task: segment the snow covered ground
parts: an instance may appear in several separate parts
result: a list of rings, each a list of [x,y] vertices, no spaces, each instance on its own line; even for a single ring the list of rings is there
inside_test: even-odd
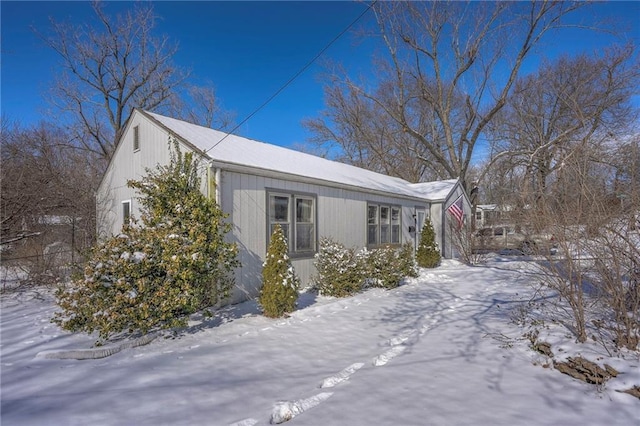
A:
[[[536,281],[520,258],[497,257],[486,266],[471,268],[452,260],[433,270],[421,270],[421,276],[392,291],[374,289],[345,300],[303,294],[299,310],[286,319],[273,320],[260,316],[253,301],[227,308],[212,318],[197,321],[179,338],[159,338],[145,346],[126,349],[107,358],[89,360],[47,359],[35,356],[43,351],[90,348],[94,340],[91,336],[66,334],[48,321],[55,308],[50,297],[27,292],[2,296],[1,329],[1,425],[262,425],[291,418],[289,425],[640,425],[640,399],[614,391],[640,385],[640,359],[636,352],[609,359],[606,348],[598,344],[575,345],[564,327],[548,322],[539,328],[558,358],[579,354],[589,359],[615,367],[622,373],[602,386],[587,385],[544,365],[549,360],[529,348],[529,341],[521,336],[527,329],[514,323],[534,294],[529,284]]]

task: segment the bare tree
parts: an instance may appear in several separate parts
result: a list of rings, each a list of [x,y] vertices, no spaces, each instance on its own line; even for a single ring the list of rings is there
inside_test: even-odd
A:
[[[619,201],[620,208],[624,214],[628,215],[629,221],[629,227],[634,230],[640,230],[640,216],[638,211],[640,204],[640,129],[634,129],[634,133],[627,137],[623,138],[619,146],[610,147],[608,158],[610,159],[609,163],[615,167],[614,186],[613,191],[616,198],[616,205]]]
[[[214,88],[213,83],[209,82],[203,86],[190,85],[186,88],[186,96],[183,97],[180,117],[184,120],[192,123],[219,130],[228,130],[233,126],[235,118],[232,112],[224,110]]]
[[[629,124],[637,120],[638,110],[631,105],[631,97],[636,94],[640,71],[634,61],[632,46],[621,48],[612,48],[599,56],[562,57],[557,62],[544,64],[537,73],[521,79],[515,84],[513,93],[504,109],[498,113],[490,127],[493,140],[494,160],[510,163],[512,168],[520,168],[524,175],[524,184],[531,187],[531,194],[538,199],[546,193],[549,182],[556,172],[560,171],[556,178],[566,176],[560,170],[571,156],[589,153],[594,155],[591,163],[604,160],[602,157],[610,141],[618,139],[630,131]],[[593,151],[594,144],[602,148],[598,151]],[[528,199],[531,204],[537,201]]]
[[[73,144],[68,135],[58,127],[49,123],[42,123],[30,128],[23,128],[15,124],[7,125],[3,124],[2,142],[1,195],[1,213],[3,260],[16,258],[27,261],[28,265],[42,272],[53,265],[45,265],[41,263],[47,247],[64,246],[65,260],[79,260],[79,255],[93,243],[95,234],[95,206],[94,191],[102,174],[101,163],[95,155]]]
[[[416,153],[428,154],[409,135],[374,102],[360,96],[358,92],[349,87],[341,88],[338,81],[325,87],[325,101],[328,109],[322,113],[323,117],[305,121],[304,125],[315,134],[312,141],[329,152],[338,147],[341,152],[335,159],[371,170],[405,179],[412,182],[418,182],[436,177]],[[378,89],[380,97],[392,96],[392,93],[382,93],[386,88]]]
[[[374,104],[382,114],[376,117],[390,120],[411,139],[409,145],[414,155],[424,162],[438,178],[461,178],[465,184],[476,144],[488,125],[505,104],[525,59],[544,35],[561,26],[564,16],[581,6],[576,3],[544,1],[535,1],[530,3],[514,2],[471,3],[449,2],[378,2],[374,7],[382,38],[387,48],[388,57],[380,61],[382,73],[377,89],[368,89],[366,85],[344,78],[342,92]],[[353,141],[348,133],[338,128],[344,138]],[[329,110],[341,107],[330,105]]]
[[[73,136],[88,149],[108,160],[111,156],[116,142],[122,134],[126,121],[135,107],[152,110],[175,109],[177,90],[188,75],[173,64],[172,59],[178,48],[166,37],[158,37],[153,34],[157,18],[150,3],[136,3],[133,9],[115,17],[108,15],[100,2],[94,2],[93,7],[97,21],[78,26],[52,21],[52,34],[43,37],[49,46],[62,57],[63,69],[53,89],[52,98],[55,105],[74,118]]]

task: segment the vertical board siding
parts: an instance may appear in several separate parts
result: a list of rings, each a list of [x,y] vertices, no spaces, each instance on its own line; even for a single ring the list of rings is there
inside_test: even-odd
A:
[[[98,230],[101,237],[118,234],[123,226],[121,207],[121,202],[125,200],[131,200],[131,215],[139,218],[140,208],[136,192],[127,186],[127,180],[132,179],[137,180],[143,177],[148,169],[154,169],[157,164],[168,164],[170,157],[170,152],[168,148],[168,134],[138,114],[134,114],[128,124],[128,129],[117,147],[109,167],[98,190],[98,210],[102,212],[98,219],[99,223]],[[139,126],[140,149],[134,153],[133,146],[133,131],[129,131],[135,126]]]
[[[258,294],[261,283],[261,271],[267,248],[267,190],[280,190],[290,193],[312,194],[316,196],[317,241],[324,237],[330,238],[348,247],[361,248],[366,246],[366,210],[368,202],[401,206],[402,227],[401,238],[402,243],[415,243],[415,234],[409,232],[409,226],[413,226],[416,200],[399,199],[294,181],[223,170],[221,186],[223,197],[222,207],[230,216],[234,230],[233,241],[237,242],[241,252],[242,267],[237,271],[236,280],[239,288],[234,295],[235,302]],[[304,287],[310,285],[315,270],[313,257],[292,259],[292,264]],[[426,209],[429,204],[423,204]]]
[[[236,288],[232,296],[232,302],[237,302],[258,296],[262,281],[261,272],[267,248],[267,219],[268,209],[266,189],[281,190],[289,193],[314,194],[316,201],[317,241],[325,237],[330,238],[348,247],[358,249],[366,246],[367,203],[375,203],[401,207],[401,243],[415,243],[417,231],[409,233],[409,227],[414,225],[415,208],[425,208],[436,230],[436,238],[444,256],[449,257],[453,254],[448,233],[445,208],[463,192],[459,186],[445,203],[431,203],[418,199],[405,199],[310,183],[227,170],[222,167],[216,187],[222,208],[227,214],[233,230],[226,238],[238,245],[241,265],[235,272]],[[122,201],[130,199],[132,216],[139,217],[139,203],[133,190],[127,187],[127,179],[140,179],[147,169],[153,169],[159,164],[168,164],[170,160],[169,137],[167,132],[140,113],[135,112],[131,118],[126,132],[117,149],[97,193],[98,231],[102,237],[119,233],[122,227]],[[306,258],[294,258],[292,263],[304,286],[310,285],[315,270],[313,255]],[[140,150],[133,151],[133,126],[139,126]],[[203,161],[201,165],[203,189],[207,194],[207,163]],[[181,150],[186,153],[190,148],[182,145]]]

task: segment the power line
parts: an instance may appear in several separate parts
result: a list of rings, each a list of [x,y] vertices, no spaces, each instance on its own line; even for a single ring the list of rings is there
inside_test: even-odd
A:
[[[343,30],[335,37],[322,49],[305,65],[264,102],[252,112],[244,119],[211,147],[204,151],[205,154],[214,148],[218,145],[250,119],[258,112],[268,104],[304,72],[327,50],[350,29],[376,4],[378,0],[373,0],[366,9]]]

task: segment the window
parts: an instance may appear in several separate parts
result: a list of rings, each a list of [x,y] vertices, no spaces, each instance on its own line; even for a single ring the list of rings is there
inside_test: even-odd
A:
[[[289,221],[290,217],[289,210],[289,196],[284,196],[274,195],[270,197],[269,215],[270,221],[269,232],[269,236],[272,235],[276,224],[280,225],[288,242],[289,240]]]
[[[368,231],[367,244],[370,245],[378,245],[378,206],[374,205],[368,205],[368,228],[367,233]]]
[[[125,225],[130,223],[131,213],[131,202],[132,201],[128,200],[122,202],[122,211],[123,225]]]
[[[401,225],[400,227],[401,219],[400,221],[401,215],[401,209],[398,207],[391,207],[391,243],[396,244],[400,244],[400,235]]]
[[[280,225],[287,240],[289,247],[289,251],[291,255],[302,255],[316,252],[316,226],[315,197],[308,195],[271,193],[268,195],[269,205],[269,234],[267,240],[269,240],[276,224]]]
[[[313,199],[311,198],[294,197],[296,206],[295,231],[295,251],[313,251],[315,247],[315,237],[314,218]]]
[[[401,236],[401,208],[396,206],[369,204],[367,207],[367,245],[372,246],[383,244],[400,244]]]
[[[388,244],[390,241],[390,208],[387,206],[380,206],[380,244]]]
[[[133,127],[133,151],[135,152],[140,150],[139,131],[139,125],[138,127],[137,125]]]

